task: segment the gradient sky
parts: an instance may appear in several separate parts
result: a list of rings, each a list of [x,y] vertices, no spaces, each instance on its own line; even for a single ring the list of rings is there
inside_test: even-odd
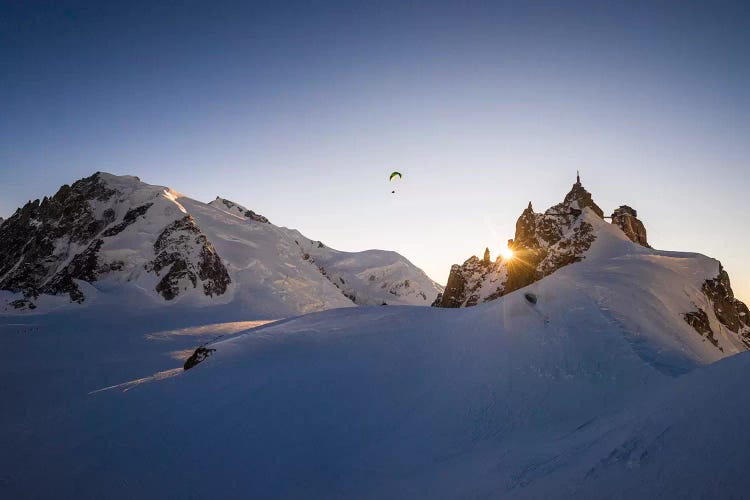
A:
[[[26,201],[55,193],[59,186],[98,171],[137,175],[146,182],[166,185],[206,202],[218,195],[237,201],[281,224],[341,250],[396,249],[444,284],[451,265],[491,247],[493,258],[514,232],[515,221],[530,199],[538,211],[562,200],[580,170],[584,184],[607,214],[624,202],[637,209],[655,248],[702,252],[723,261],[739,298],[750,301],[750,230],[750,4],[741,2],[374,2],[366,5],[354,2],[34,2],[0,2],[0,216],[7,216]],[[396,195],[391,195],[386,176],[395,168],[405,175]]]

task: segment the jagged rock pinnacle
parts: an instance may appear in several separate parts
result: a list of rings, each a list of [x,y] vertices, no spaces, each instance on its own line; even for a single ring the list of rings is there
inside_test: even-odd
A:
[[[577,182],[572,187],[569,193],[564,198],[563,204],[571,208],[581,210],[586,207],[590,208],[601,218],[603,218],[603,210],[594,202],[591,194],[584,188],[580,182],[580,178],[577,174]]]
[[[633,241],[645,247],[651,248],[647,241],[647,236],[645,227],[642,222],[637,217],[637,211],[627,205],[623,205],[613,211],[611,218],[612,224],[616,225]]]

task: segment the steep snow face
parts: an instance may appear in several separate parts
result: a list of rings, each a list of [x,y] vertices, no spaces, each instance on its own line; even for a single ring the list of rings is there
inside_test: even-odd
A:
[[[64,186],[55,196],[27,204],[0,227],[0,298],[6,312],[34,310],[40,312],[74,303],[129,304],[134,307],[155,307],[178,303],[204,306],[233,304],[250,315],[269,318],[360,304],[424,304],[441,289],[409,261],[393,252],[375,251],[348,253],[315,246],[301,233],[272,225],[265,217],[221,197],[206,205],[165,187],[148,185],[133,177],[99,173],[68,186]]]
[[[33,365],[35,335],[3,335],[4,352],[19,352],[0,366],[7,389],[25,384],[46,388],[45,376],[54,371],[56,385],[72,377],[68,391],[78,398],[49,409],[44,396],[21,394],[12,411],[0,415],[0,468],[7,480],[0,485],[16,496],[155,497],[171,496],[274,497],[298,498],[487,497],[547,498],[612,496],[653,497],[655,492],[677,491],[702,497],[719,484],[727,497],[740,496],[746,487],[743,471],[748,459],[745,418],[750,401],[742,387],[748,359],[699,368],[730,353],[734,344],[731,336],[718,338],[724,353],[694,331],[679,315],[700,287],[700,278],[685,276],[718,271],[717,261],[680,253],[622,252],[633,243],[606,226],[591,251],[592,258],[564,268],[526,288],[473,308],[378,307],[346,308],[289,319],[209,344],[211,356],[187,372],[169,371],[183,363],[165,362],[151,382],[144,378],[158,369],[134,375],[132,383],[86,396],[88,392],[116,384],[99,356],[75,357],[81,346],[70,342],[58,343],[58,354]],[[138,356],[110,348],[114,371],[145,365]],[[153,317],[123,317],[121,329],[142,329]],[[108,330],[84,347],[94,351],[123,332]],[[52,317],[50,323],[76,331],[69,317]],[[723,460],[705,460],[704,448]],[[534,293],[536,304],[525,299],[525,293]]]
[[[236,293],[244,297],[244,301],[276,314],[302,313],[337,307],[357,305],[429,305],[431,297],[440,292],[441,288],[404,257],[394,252],[375,250],[360,252],[343,252],[329,248],[319,241],[312,240],[298,231],[261,222],[245,216],[243,206],[238,212],[233,209],[240,205],[228,201],[231,210],[217,209],[215,201],[208,205],[186,198],[179,200],[195,218],[214,244],[234,277]],[[288,306],[287,310],[279,309],[279,302]],[[222,201],[219,206],[228,206]]]
[[[346,296],[356,303],[362,305],[406,304],[413,305],[430,305],[432,298],[443,289],[427,277],[420,269],[396,252],[377,250],[369,250],[361,252],[343,252],[328,248],[322,242],[309,240],[294,230],[290,234],[303,252],[303,258],[315,264],[323,275]]]

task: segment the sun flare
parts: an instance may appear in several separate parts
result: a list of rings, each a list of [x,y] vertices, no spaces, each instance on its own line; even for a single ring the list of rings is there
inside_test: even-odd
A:
[[[505,260],[509,260],[513,258],[513,250],[507,247],[501,250],[501,252],[502,258]]]

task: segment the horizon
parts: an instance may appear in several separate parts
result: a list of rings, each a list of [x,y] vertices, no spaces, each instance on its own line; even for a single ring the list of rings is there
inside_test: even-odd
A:
[[[746,262],[750,142],[750,94],[745,49],[750,43],[748,6],[740,2],[609,3],[577,1],[562,7],[555,2],[503,2],[404,4],[303,3],[182,5],[101,5],[94,2],[33,2],[4,6],[0,29],[0,63],[4,68],[0,141],[0,216],[6,217],[28,200],[52,194],[60,187],[99,170],[137,176],[149,184],[165,185],[199,200],[230,199],[339,250],[389,249],[405,256],[438,283],[445,284],[451,266],[490,247],[493,260],[514,232],[516,219],[530,200],[538,212],[561,201],[580,169],[583,184],[607,215],[624,203],[637,210],[654,248],[701,253],[722,261],[739,299],[750,300],[750,264]],[[394,169],[403,173],[393,195],[388,176]]]

